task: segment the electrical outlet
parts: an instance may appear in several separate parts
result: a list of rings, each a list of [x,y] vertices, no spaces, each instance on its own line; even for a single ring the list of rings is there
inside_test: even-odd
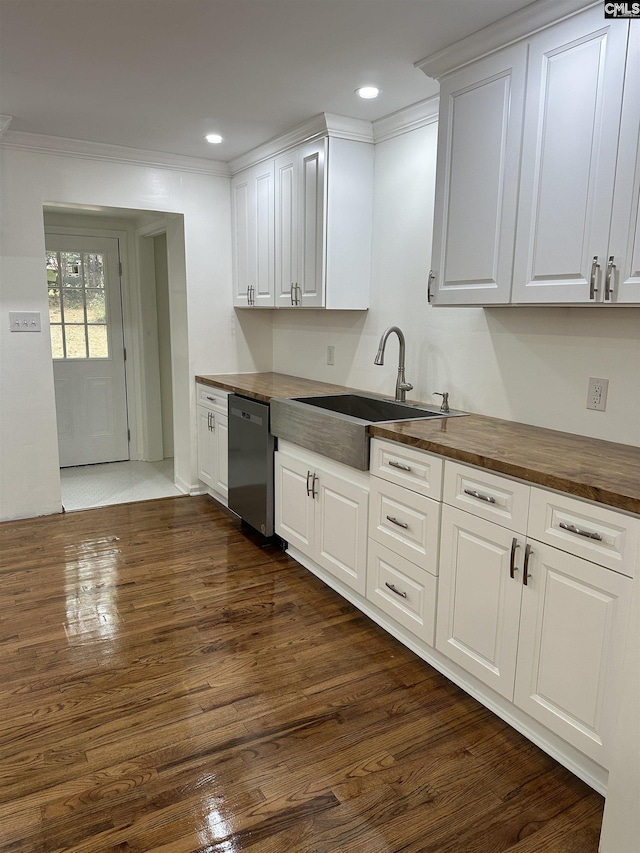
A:
[[[335,365],[335,346],[329,345],[331,346],[327,346],[327,365]]]
[[[601,411],[606,411],[606,404],[608,388],[608,379],[590,378],[588,386],[587,409]]]

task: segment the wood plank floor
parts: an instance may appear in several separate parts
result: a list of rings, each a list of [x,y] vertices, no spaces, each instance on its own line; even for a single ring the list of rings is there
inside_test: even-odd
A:
[[[208,497],[182,497],[1,524],[0,693],[0,850],[24,853],[238,853],[596,853],[603,799],[415,656],[272,545],[266,545]]]

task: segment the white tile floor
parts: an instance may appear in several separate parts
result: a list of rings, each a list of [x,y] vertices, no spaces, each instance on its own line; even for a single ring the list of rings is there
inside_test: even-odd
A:
[[[66,511],[70,511],[177,495],[182,494],[173,483],[173,459],[166,459],[159,462],[149,462],[133,461],[75,467],[61,469],[62,502]]]

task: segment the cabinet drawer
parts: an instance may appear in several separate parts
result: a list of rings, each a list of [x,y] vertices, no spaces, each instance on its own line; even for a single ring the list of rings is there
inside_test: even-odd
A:
[[[369,526],[369,537],[433,574],[437,576],[437,561],[439,537],[440,504],[435,501],[396,485],[373,477],[371,483]]]
[[[213,410],[221,414],[228,414],[228,392],[220,389],[207,386],[201,384],[197,384],[197,404]]]
[[[524,532],[527,527],[527,519],[531,486],[493,474],[486,471],[457,463],[447,461],[445,465],[443,501],[480,517],[494,522],[515,531]]]
[[[631,577],[635,575],[640,539],[640,519],[624,515],[603,506],[582,501],[536,488],[531,488],[531,497],[528,536],[580,557]]]
[[[437,578],[385,547],[370,539],[369,544],[367,570],[367,599],[432,647],[434,642],[436,595],[437,591]]]
[[[390,442],[374,438],[371,442],[370,451],[370,469],[371,473],[388,481],[408,488],[414,491],[437,500],[441,499],[443,461],[441,457],[418,450],[398,442]]]

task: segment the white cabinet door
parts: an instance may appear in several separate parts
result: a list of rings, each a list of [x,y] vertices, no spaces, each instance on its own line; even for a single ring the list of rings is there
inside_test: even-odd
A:
[[[324,303],[324,232],[326,139],[320,139],[304,145],[275,159],[275,268],[277,301],[278,307],[322,307]]]
[[[298,244],[299,162],[297,150],[292,150],[276,158],[275,163],[275,283],[276,303],[278,307],[294,307],[298,298],[296,287],[299,283],[298,278]]]
[[[603,299],[615,303],[631,303],[640,304],[640,78],[640,27],[636,24],[630,28],[626,78],[623,102],[613,211],[607,265],[611,261],[613,266],[609,292],[606,277]]]
[[[315,504],[308,494],[313,472],[307,463],[281,452],[275,452],[275,532],[292,545],[311,558],[314,553],[315,531]]]
[[[316,507],[316,543],[315,558],[317,563],[364,597],[366,586],[366,567],[368,496],[367,490],[343,478],[319,469],[316,474],[314,496]]]
[[[232,241],[233,261],[232,267],[233,275],[233,305],[239,307],[248,306],[251,281],[250,269],[251,265],[250,257],[251,231],[250,221],[251,215],[251,194],[249,169],[233,177],[231,184]]]
[[[227,499],[228,495],[228,417],[215,413],[215,451],[216,457],[215,472],[215,480],[212,488]]]
[[[610,739],[615,721],[617,696],[619,687],[618,666],[623,656],[632,580],[624,576],[537,542],[531,542],[533,549],[529,564],[527,584],[523,591],[515,699],[518,706],[603,766],[608,767]]]
[[[202,406],[197,406],[197,419],[198,427],[197,431],[198,449],[198,478],[209,486],[214,488],[216,481],[217,453],[215,427],[215,413],[209,409]]]
[[[275,272],[274,263],[274,165],[272,160],[257,165],[233,177],[232,184],[232,221],[234,305],[238,307],[253,307],[260,306],[271,307],[275,304],[274,283]]]
[[[611,217],[625,65],[628,24],[618,20],[604,21],[600,6],[543,31],[531,38],[530,46],[512,301],[522,303],[593,303],[602,301],[608,254],[608,242]]]
[[[299,161],[298,168],[299,183],[298,192],[298,273],[296,280],[299,286],[298,296],[299,304],[303,307],[320,307],[324,306],[325,255],[324,228],[326,139],[320,139],[302,146],[298,152]]]
[[[513,697],[518,638],[520,603],[522,592],[521,571],[511,571],[517,547],[524,548],[524,537],[515,537],[513,532],[492,523],[445,505],[442,514],[439,592],[436,626],[436,648],[510,701]]]
[[[441,83],[435,214],[432,256],[433,281],[430,286],[433,303],[445,305],[466,304],[504,304],[510,300],[527,49],[525,44],[519,44],[478,62],[444,79]]]
[[[275,456],[275,531],[284,539],[348,586],[364,595],[366,584],[366,562],[368,497],[367,478],[360,472],[354,471],[353,480],[349,476],[349,469],[326,460],[327,466],[323,466],[322,457],[294,447],[292,455],[279,449]]]

